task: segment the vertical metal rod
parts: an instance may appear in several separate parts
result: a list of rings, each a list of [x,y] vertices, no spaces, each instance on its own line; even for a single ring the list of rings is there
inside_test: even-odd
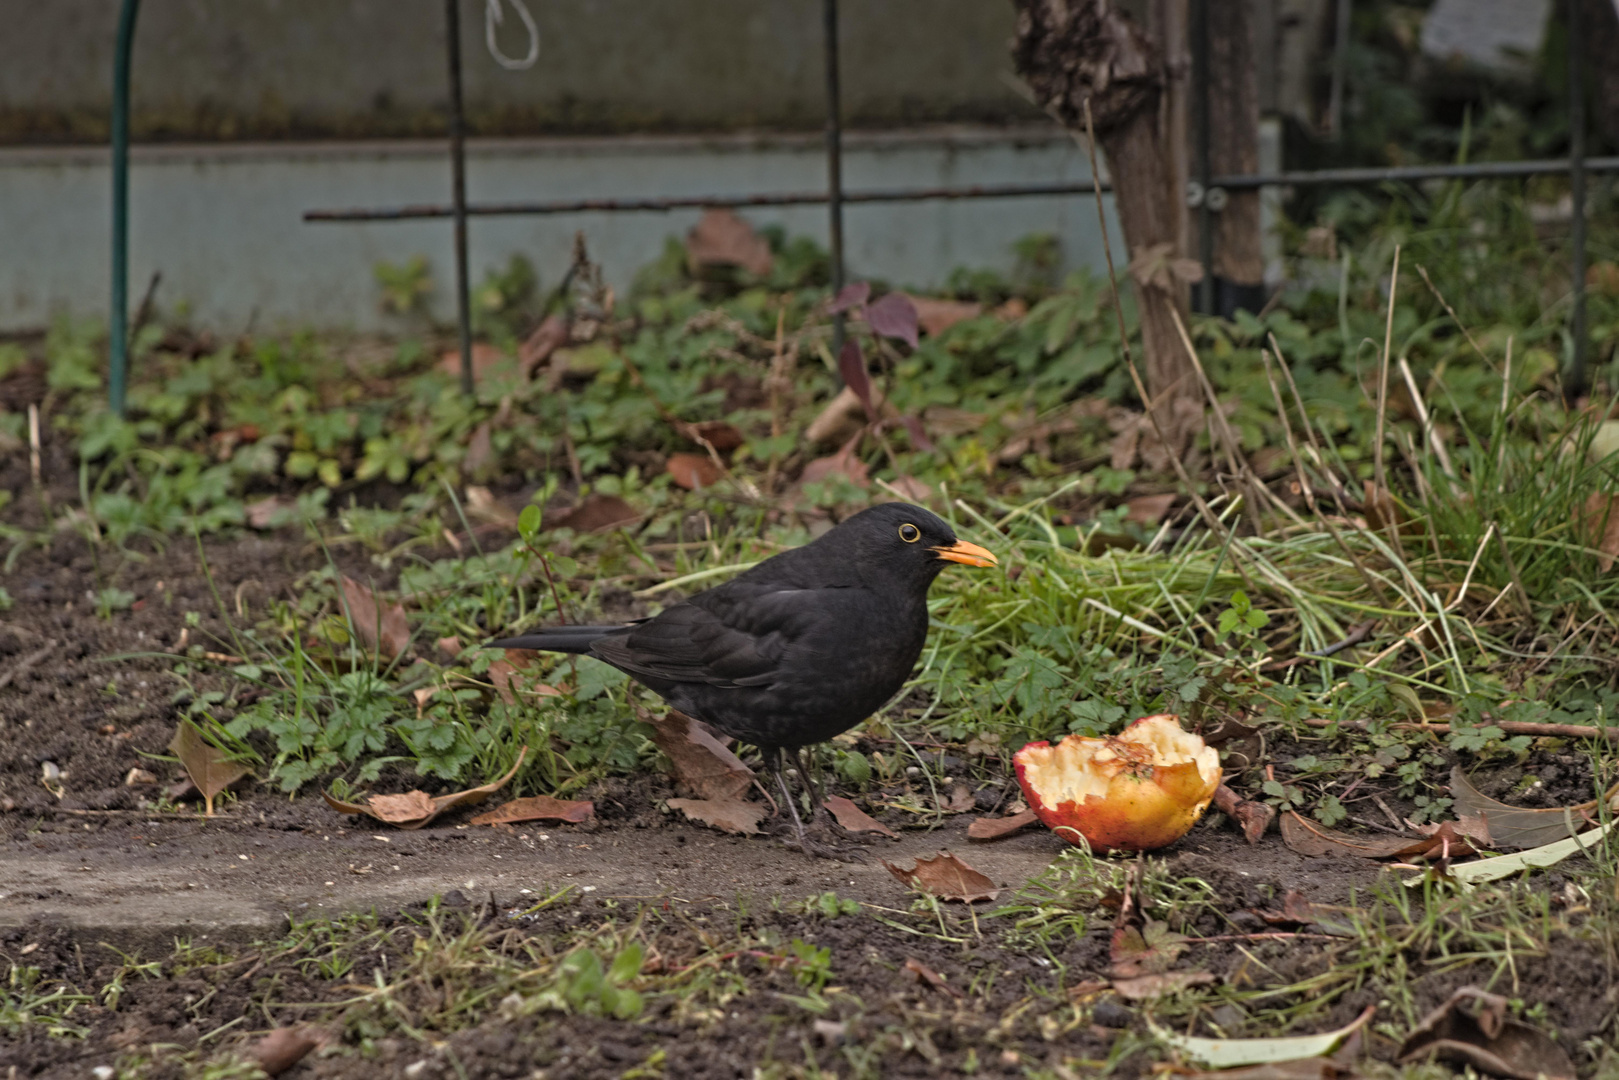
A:
[[[1586,390],[1587,331],[1586,326],[1586,280],[1585,117],[1584,52],[1582,0],[1566,0],[1568,16],[1568,77],[1570,140],[1570,175],[1572,210],[1571,233],[1571,261],[1572,311],[1570,329],[1572,344],[1569,369],[1565,384],[1565,395],[1572,400]]]
[[[454,230],[455,280],[461,368],[461,385],[463,393],[470,395],[474,392],[468,272],[464,137],[464,120],[458,10],[457,0],[445,0],[448,63],[451,97],[450,128]]]
[[[1336,22],[1335,26],[1333,67],[1331,79],[1327,121],[1330,137],[1335,141],[1341,140],[1343,104],[1347,79],[1348,51],[1352,25],[1352,0],[1337,0],[1335,7]]]
[[[843,193],[841,167],[841,130],[837,0],[823,0],[825,72],[827,106],[826,131],[831,279],[834,296],[845,284],[843,232]],[[841,351],[845,333],[845,319],[841,312],[833,317],[833,353],[836,357]]]
[[[109,330],[109,408],[121,418],[125,412],[128,360],[127,281],[129,97],[132,44],[140,0],[123,0],[117,32],[111,124],[112,210],[111,292]]]
[[[1209,27],[1208,0],[1192,0],[1193,67],[1195,143],[1196,164],[1201,195],[1197,206],[1199,258],[1202,268],[1202,277],[1198,285],[1196,309],[1204,313],[1214,313],[1213,247],[1213,219],[1209,202],[1212,179],[1209,91],[1210,84]]]

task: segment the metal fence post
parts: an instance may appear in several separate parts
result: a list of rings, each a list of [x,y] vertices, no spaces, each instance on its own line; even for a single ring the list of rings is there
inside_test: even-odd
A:
[[[449,123],[451,145],[454,234],[455,282],[461,370],[461,387],[464,394],[471,395],[474,391],[470,318],[470,303],[467,262],[467,215],[465,181],[464,122],[460,44],[457,0],[445,0],[446,27],[451,105]]]
[[[127,276],[129,96],[132,44],[140,0],[124,0],[117,29],[111,124],[112,213],[111,290],[109,329],[109,405],[113,413],[122,418],[125,412],[128,360]]]
[[[1572,309],[1570,327],[1572,349],[1565,385],[1566,396],[1570,399],[1581,395],[1587,389],[1586,291],[1585,120],[1584,53],[1582,0],[1567,0],[1569,122],[1570,128],[1570,175],[1572,210],[1571,231],[1571,269]]]
[[[826,97],[827,101],[826,144],[828,175],[828,188],[831,282],[834,295],[841,291],[845,283],[844,264],[842,207],[840,84],[838,47],[838,17],[837,0],[823,0]],[[834,314],[832,351],[835,357],[840,354],[845,333],[845,321],[843,313]]]

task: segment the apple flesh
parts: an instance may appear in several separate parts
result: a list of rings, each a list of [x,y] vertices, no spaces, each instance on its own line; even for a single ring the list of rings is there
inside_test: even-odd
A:
[[[1027,802],[1044,824],[1069,842],[1079,845],[1081,836],[1094,851],[1149,851],[1168,846],[1186,834],[1210,803],[1222,778],[1218,752],[1195,734],[1184,731],[1173,714],[1140,718],[1118,735],[1097,738],[1069,735],[1054,746],[1046,741],[1031,742],[1014,755],[1016,775]]]

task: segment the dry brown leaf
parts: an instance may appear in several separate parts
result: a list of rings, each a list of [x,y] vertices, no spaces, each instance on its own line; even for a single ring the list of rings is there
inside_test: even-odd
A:
[[[704,266],[723,265],[737,265],[758,277],[769,275],[774,260],[768,241],[755,232],[745,220],[729,209],[713,208],[705,211],[703,216],[687,236],[686,243],[688,261],[694,272]]]
[[[882,823],[870,817],[853,802],[844,796],[829,796],[824,800],[824,804],[842,828],[851,833],[864,832],[875,832],[898,840],[898,834]]]
[[[1281,816],[1281,829],[1283,838],[1288,847],[1298,853],[1310,857],[1329,855],[1347,855],[1376,859],[1395,856],[1413,843],[1413,838],[1396,836],[1356,836],[1331,830],[1307,821],[1295,811],[1288,811]]]
[[[479,787],[436,797],[427,796],[424,792],[414,790],[406,793],[370,796],[365,804],[343,802],[323,790],[323,798],[331,808],[341,813],[365,815],[407,830],[420,829],[448,810],[482,801],[505,785],[517,772],[525,759],[528,747],[523,746],[510,770],[497,780]]]
[[[468,485],[465,490],[466,501],[465,506],[468,516],[490,524],[506,528],[515,528],[518,517],[517,513],[498,499],[487,486]]]
[[[547,684],[535,682],[519,684],[515,679],[526,663],[514,663],[514,656],[532,657],[532,650],[509,649],[505,651],[509,659],[493,662],[487,670],[487,676],[502,700],[508,704],[517,704],[519,691],[534,697],[552,697],[561,696],[561,691]]]
[[[1038,816],[1032,809],[1001,818],[981,817],[970,824],[968,831],[968,839],[975,841],[992,841],[1014,834],[1038,822]]]
[[[718,420],[710,420],[691,425],[689,432],[712,446],[717,452],[724,453],[736,449],[746,441],[746,437],[742,431],[726,421]]]
[[[438,639],[435,644],[437,649],[451,659],[458,657],[462,650],[462,645],[458,636],[449,636]]]
[[[736,797],[718,799],[692,799],[676,798],[668,800],[668,806],[681,811],[688,818],[732,834],[753,835],[759,832],[758,823],[766,814],[766,807],[762,803],[746,801]]]
[[[1177,495],[1173,492],[1136,497],[1127,502],[1126,520],[1145,526],[1156,526],[1173,506]]]
[[[215,817],[213,804],[216,796],[250,772],[248,766],[232,760],[219,748],[206,741],[201,732],[190,719],[182,719],[167,748],[180,760],[196,790],[202,795],[205,805],[205,817]]]
[[[262,530],[271,528],[278,515],[294,506],[293,502],[277,496],[270,496],[247,503],[244,507],[246,521],[250,528]]]
[[[469,820],[471,825],[482,825],[539,820],[552,820],[573,823],[580,823],[591,819],[595,815],[592,801],[563,800],[548,796],[531,796],[510,801],[493,810],[478,815]]]
[[[1539,847],[1573,836],[1595,822],[1598,803],[1594,800],[1567,807],[1532,809],[1511,806],[1486,796],[1471,783],[1459,765],[1452,770],[1450,786],[1456,812],[1464,819],[1471,816],[1482,817],[1492,847],[1506,852]],[[1610,789],[1608,797],[1613,797],[1616,789]]]
[[[569,325],[560,314],[551,314],[519,345],[518,356],[519,364],[526,378],[532,378],[536,368],[545,363],[558,348],[567,343],[569,336]]]
[[[754,774],[701,723],[672,709],[663,719],[651,722],[653,741],[670,760],[673,778],[678,786],[700,800],[738,799],[753,783]]]
[[[367,649],[390,661],[397,659],[409,647],[411,635],[403,606],[396,602],[390,605],[382,606],[376,593],[345,576],[341,581],[349,619],[355,638]]]
[[[918,326],[930,336],[938,336],[959,322],[982,315],[984,309],[982,303],[951,300],[907,294],[916,311]]]
[[[957,782],[952,788],[948,796],[940,798],[940,808],[943,813],[957,814],[966,812],[974,809],[976,804],[971,792],[965,783]]]
[[[677,485],[688,490],[698,490],[714,486],[721,479],[723,474],[720,468],[707,454],[687,453],[670,454],[666,464],[666,471]]]
[[[834,475],[840,474],[859,486],[865,486],[869,480],[869,470],[865,463],[850,452],[841,451],[835,454],[815,459],[806,464],[800,476],[800,483],[807,484],[822,481]]]
[[[490,369],[504,357],[502,350],[490,344],[476,341],[472,346],[472,366],[474,380],[481,382]],[[438,366],[440,370],[459,377],[461,370],[461,359],[459,347],[442,353]]]
[[[1401,1064],[1431,1058],[1469,1065],[1486,1074],[1523,1080],[1574,1078],[1576,1069],[1567,1055],[1549,1036],[1530,1025],[1509,1017],[1509,1000],[1472,986],[1458,988],[1449,999],[1423,1018],[1398,1049],[1396,1059]]]
[[[933,496],[934,492],[932,486],[910,475],[901,475],[888,482],[888,486],[903,497],[911,502],[921,504]]]
[[[882,864],[903,884],[941,899],[962,901],[969,903],[981,900],[994,900],[1000,891],[987,876],[964,862],[948,851],[940,851],[936,856],[915,858],[913,868],[905,869],[884,859]]]
[[[267,1076],[276,1076],[295,1065],[322,1042],[316,1030],[300,1026],[275,1028],[256,1041],[248,1052],[249,1056]]]
[[[1173,972],[1144,974],[1128,978],[1115,979],[1111,986],[1119,996],[1128,1000],[1145,1000],[1155,998],[1193,986],[1213,984],[1217,979],[1210,972]]]
[[[462,464],[463,475],[477,474],[489,463],[493,456],[492,437],[492,423],[486,420],[475,429],[470,437]]]
[[[863,429],[868,422],[865,405],[855,391],[845,385],[826,405],[805,430],[805,440],[812,445],[843,444]],[[874,385],[870,388],[873,405],[882,418],[897,418],[899,414],[896,408],[886,400],[880,388]],[[930,418],[934,410],[929,410]]]
[[[1610,570],[1619,554],[1619,495],[1595,492],[1588,496],[1584,504],[1582,522],[1588,544],[1600,552],[1598,563],[1599,571],[1605,573]]]
[[[624,500],[616,496],[594,494],[587,497],[579,506],[554,516],[546,524],[547,528],[569,528],[581,532],[597,532],[631,524],[639,520],[641,513]]]
[[[943,976],[921,961],[913,957],[906,960],[903,969],[915,977],[917,981],[928,985],[953,997],[958,998],[962,996],[961,992],[950,986]]]

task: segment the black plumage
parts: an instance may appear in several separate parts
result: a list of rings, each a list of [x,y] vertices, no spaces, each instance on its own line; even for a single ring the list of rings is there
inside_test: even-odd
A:
[[[865,719],[897,693],[915,665],[927,636],[927,589],[948,562],[994,567],[996,558],[985,549],[959,540],[945,521],[919,506],[898,503],[875,506],[850,518],[810,544],[775,555],[725,583],[673,605],[656,616],[623,625],[551,627],[491,642],[490,646],[592,655],[635,677],[677,709],[736,739],[757,745],[786,795],[779,754],[828,740]],[[789,794],[801,844],[808,846]]]

